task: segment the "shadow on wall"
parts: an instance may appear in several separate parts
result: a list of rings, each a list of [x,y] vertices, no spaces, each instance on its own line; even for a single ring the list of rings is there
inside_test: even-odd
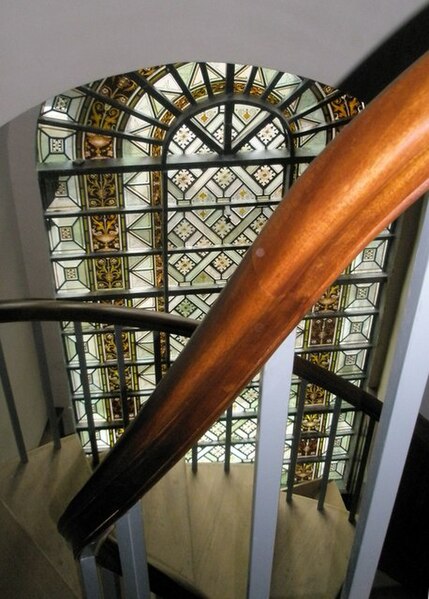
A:
[[[422,10],[385,41],[347,77],[337,87],[364,101],[369,102],[399,75],[429,49],[429,6]]]

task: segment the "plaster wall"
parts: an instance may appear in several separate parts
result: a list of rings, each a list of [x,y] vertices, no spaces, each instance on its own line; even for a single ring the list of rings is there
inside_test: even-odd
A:
[[[37,356],[32,341],[31,326],[27,324],[11,325],[1,324],[0,335],[18,412],[25,441],[28,448],[37,446],[46,424],[46,413],[38,370]],[[8,158],[6,152],[8,136],[8,127],[2,127],[0,131],[0,253],[0,299],[10,299],[28,296],[28,289],[20,238],[15,209],[15,198],[12,184],[8,170]],[[0,384],[0,461],[18,456],[3,394],[3,389]]]
[[[1,8],[0,35],[0,125],[59,92],[98,78],[147,66],[185,60],[229,61],[273,67],[335,85],[368,55],[383,40],[427,4],[426,0],[362,0],[351,2],[340,0],[263,0],[218,0],[214,2],[207,0],[128,0],[121,2],[114,0],[32,0],[3,0]]]
[[[24,272],[22,276],[26,283],[26,293],[14,294],[15,298],[25,297],[34,298],[54,298],[54,288],[47,236],[43,219],[42,207],[35,165],[35,145],[36,125],[40,107],[36,107],[13,119],[7,126],[9,176],[14,198],[13,207],[16,217],[20,250],[22,256]],[[55,392],[55,405],[64,407],[68,407],[68,386],[65,373],[63,352],[58,326],[53,323],[46,323],[43,327],[44,343],[48,350],[48,364],[52,388]],[[66,416],[67,421],[72,417]]]

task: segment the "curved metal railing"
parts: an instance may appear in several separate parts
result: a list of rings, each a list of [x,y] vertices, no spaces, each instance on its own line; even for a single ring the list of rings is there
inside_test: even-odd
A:
[[[35,322],[44,321],[59,322],[70,321],[74,323],[76,344],[83,343],[83,323],[101,324],[129,330],[145,330],[158,331],[190,337],[200,324],[200,321],[188,319],[178,316],[150,311],[100,304],[88,304],[83,302],[43,299],[31,300],[18,300],[0,301],[0,322],[30,321]],[[303,381],[303,385],[316,385],[328,391],[345,402],[346,409],[351,408],[370,418],[367,423],[369,429],[359,426],[355,434],[360,438],[366,438],[365,447],[369,444],[375,421],[379,420],[382,404],[377,398],[337,375],[296,355],[294,359],[293,373]],[[359,451],[357,447],[350,459],[355,468],[351,467],[347,483],[347,488],[352,496],[358,498],[362,474],[365,466],[367,452]],[[93,450],[93,461],[98,464],[98,453],[96,448],[95,423],[88,427],[89,440]],[[296,433],[293,440],[292,454],[297,454],[291,461],[296,462],[301,435]],[[294,466],[289,466],[288,485],[288,496],[292,493],[294,481]],[[304,413],[308,414],[315,410],[320,413],[321,406],[307,406]],[[87,406],[87,420],[92,420],[91,397]],[[329,472],[331,456],[324,465],[324,471]],[[335,438],[337,428],[331,427],[330,437]],[[133,391],[125,389],[124,407],[128,396]],[[300,403],[305,397],[305,392],[300,394]],[[231,443],[232,439],[226,437],[225,444]],[[118,368],[125,368],[125,364],[118,363]],[[302,427],[298,418],[297,431]],[[365,428],[365,435],[361,434],[361,428]],[[76,335],[76,328],[82,331]],[[103,334],[108,329],[102,328]],[[334,408],[324,407],[329,411]],[[82,371],[81,379],[85,378]],[[350,517],[353,518],[353,508]]]
[[[198,325],[198,321],[164,313],[104,304],[93,304],[76,301],[41,299],[26,299],[24,300],[8,300],[0,301],[0,322],[37,321],[69,321],[91,322],[136,327],[141,330],[162,331],[186,336],[190,336]]]

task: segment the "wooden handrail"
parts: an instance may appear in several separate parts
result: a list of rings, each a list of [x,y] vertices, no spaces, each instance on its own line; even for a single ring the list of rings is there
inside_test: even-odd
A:
[[[133,327],[137,327],[142,330],[162,331],[190,337],[200,322],[179,316],[141,309],[102,304],[93,304],[75,301],[43,299],[26,299],[24,300],[10,300],[0,301],[0,322],[37,321],[71,321],[92,322]]]
[[[137,327],[141,330],[155,330],[190,337],[202,322],[170,314],[139,309],[102,304],[90,304],[77,301],[70,301],[46,299],[21,299],[0,301],[0,323],[30,321],[75,321],[101,323],[108,325],[120,325],[126,327]],[[381,413],[382,403],[377,397],[367,392],[334,373],[327,370],[296,355],[294,359],[293,370],[294,374],[305,379],[311,384],[315,384],[344,399],[355,408],[362,411],[371,417],[378,421]]]
[[[208,315],[130,427],[66,510],[59,523],[59,529],[72,544],[76,553],[115,521],[176,462],[226,408],[245,384],[268,358],[330,283],[374,236],[428,189],[429,155],[429,57],[427,54],[385,91],[334,140],[296,183],[267,224]]]
[[[358,387],[352,383],[336,374],[306,360],[295,354],[294,360],[293,369],[294,374],[304,379],[309,383],[317,385],[326,390],[343,399],[355,408],[363,412],[378,422],[380,418],[383,403],[375,396]]]

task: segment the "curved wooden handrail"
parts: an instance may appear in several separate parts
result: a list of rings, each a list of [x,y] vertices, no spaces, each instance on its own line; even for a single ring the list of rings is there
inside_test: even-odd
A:
[[[304,379],[309,383],[319,386],[324,389],[343,399],[355,408],[363,412],[375,420],[379,421],[383,404],[377,397],[364,390],[338,375],[296,355],[294,356],[293,370],[294,374]]]
[[[425,56],[385,91],[334,140],[296,183],[263,230],[210,312],[130,427],[66,510],[59,523],[59,529],[78,552],[123,513],[174,464],[226,408],[244,385],[262,365],[320,295],[362,248],[382,229],[428,189],[429,157],[429,56]]]
[[[141,309],[102,304],[93,304],[75,301],[43,299],[27,299],[25,300],[10,300],[0,301],[0,322],[37,321],[71,321],[92,322],[133,327],[137,327],[142,330],[162,331],[190,337],[200,322],[179,316]]]
[[[137,327],[141,330],[155,330],[190,337],[202,322],[170,314],[118,306],[102,304],[89,304],[76,301],[70,301],[46,299],[0,300],[0,322],[47,321],[75,321],[101,323],[108,325],[120,325],[126,327]],[[367,392],[334,373],[327,370],[296,355],[294,359],[293,373],[310,383],[317,385],[344,399],[352,406],[378,421],[381,413],[382,403],[377,397]]]

